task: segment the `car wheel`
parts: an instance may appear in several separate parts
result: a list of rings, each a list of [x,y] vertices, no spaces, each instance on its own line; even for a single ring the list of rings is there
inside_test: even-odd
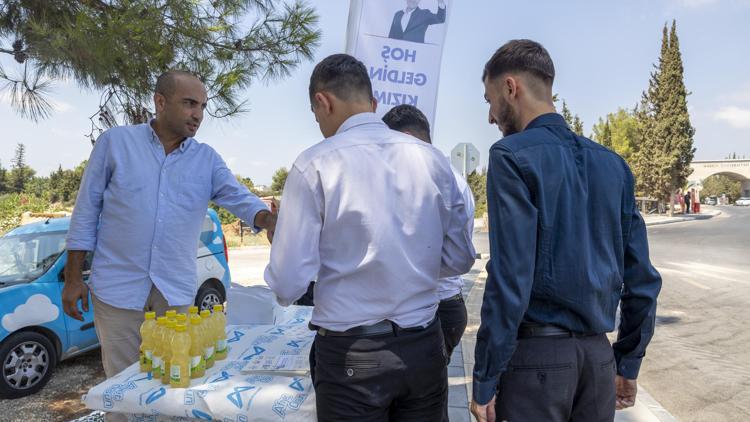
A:
[[[222,294],[218,289],[214,287],[209,284],[204,284],[199,290],[196,296],[195,305],[201,310],[212,310],[214,305],[223,304],[225,299]]]
[[[0,380],[0,397],[9,399],[23,397],[35,393],[45,386],[49,380],[55,367],[57,359],[56,352],[52,343],[46,336],[35,332],[19,332],[8,337],[0,346],[0,354],[2,373]]]

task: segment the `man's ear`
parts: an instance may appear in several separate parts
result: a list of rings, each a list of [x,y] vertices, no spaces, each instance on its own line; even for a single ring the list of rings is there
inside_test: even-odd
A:
[[[166,102],[166,99],[164,95],[160,93],[155,93],[153,98],[154,100],[155,110],[158,114],[164,110]]]
[[[326,114],[333,114],[333,103],[330,97],[329,99],[328,93],[320,92],[315,93],[314,98],[317,103],[316,109],[319,109],[320,112],[324,112]]]
[[[372,112],[374,113],[377,111],[378,103],[376,98],[374,96],[371,100]]]
[[[519,78],[509,75],[504,78],[503,82],[502,91],[502,95],[506,96],[506,98],[510,99],[517,98],[519,94]]]

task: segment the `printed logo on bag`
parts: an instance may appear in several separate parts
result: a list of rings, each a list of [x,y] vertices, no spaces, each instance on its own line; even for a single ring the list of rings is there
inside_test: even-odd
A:
[[[229,343],[239,341],[242,336],[246,335],[242,332],[241,331],[233,330],[233,336],[226,341]]]
[[[147,405],[159,400],[160,399],[166,394],[166,390],[163,386],[156,391],[150,394],[147,398],[145,402]]]
[[[290,395],[283,394],[280,398],[273,403],[272,407],[272,411],[282,418],[285,418],[288,411],[297,411],[308,396],[309,395],[304,394]]]
[[[300,346],[298,342],[300,342],[300,340],[291,340],[291,341],[287,343],[287,347],[288,346],[296,348],[299,348]]]
[[[233,387],[234,392],[226,396],[228,400],[234,404],[237,408],[242,409],[243,407],[243,402],[241,393],[255,389],[257,387],[248,385],[246,386]]]
[[[221,372],[220,376],[208,382],[210,383],[214,383],[222,381],[225,381],[232,377],[229,373],[225,371],[221,371]]]
[[[293,378],[294,381],[288,386],[298,391],[303,392],[304,388],[301,382],[304,378],[298,378],[297,377]]]
[[[194,418],[201,420],[212,421],[213,417],[210,415],[206,413],[196,409],[193,409],[191,413]]]
[[[249,360],[256,356],[258,356],[265,352],[266,350],[265,348],[258,346],[253,346],[253,348],[254,352],[251,354],[243,358],[243,360]]]

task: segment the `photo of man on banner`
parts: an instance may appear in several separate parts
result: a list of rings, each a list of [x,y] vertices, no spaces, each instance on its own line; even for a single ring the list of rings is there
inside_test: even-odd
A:
[[[419,8],[420,0],[405,0],[406,8],[395,13],[393,18],[388,37],[394,39],[421,43],[425,43],[425,33],[430,25],[443,24],[446,19],[446,5],[444,0],[438,0],[438,13],[434,13],[428,9],[423,9]]]

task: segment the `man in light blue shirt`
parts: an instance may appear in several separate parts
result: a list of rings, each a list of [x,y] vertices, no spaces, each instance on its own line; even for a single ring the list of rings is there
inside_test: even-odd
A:
[[[207,98],[205,87],[195,76],[186,72],[169,71],[158,78],[154,98],[157,118],[146,124],[113,128],[102,134],[96,142],[84,174],[67,238],[68,257],[63,294],[64,311],[73,318],[82,319],[76,302],[80,299],[84,310],[88,310],[88,287],[82,280],[82,264],[87,251],[94,251],[90,285],[95,312],[95,325],[102,349],[104,367],[107,377],[112,377],[138,359],[140,339],[139,330],[144,311],[152,310],[160,314],[171,308],[183,309],[192,304],[196,291],[196,269],[197,241],[209,201],[216,202],[259,230],[266,229],[271,240],[276,219],[263,202],[239,183],[216,151],[193,138],[202,120]]]

